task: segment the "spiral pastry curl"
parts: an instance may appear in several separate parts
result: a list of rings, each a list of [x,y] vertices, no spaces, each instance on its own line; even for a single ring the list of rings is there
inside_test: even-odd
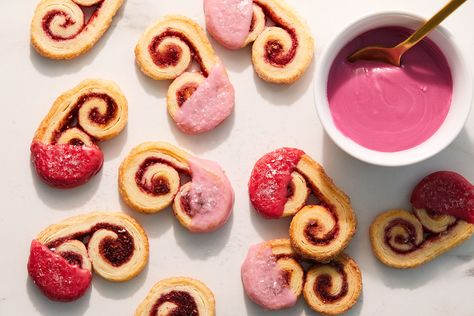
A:
[[[267,309],[276,310],[290,307],[296,304],[297,298],[301,295],[303,286],[304,273],[303,269],[296,259],[296,255],[291,248],[289,239],[277,239],[252,246],[249,250],[246,258],[241,267],[241,275],[244,288],[247,295],[256,303]]]
[[[117,85],[111,81],[99,80],[85,80],[74,88],[62,94],[55,102],[47,115],[40,124],[35,134],[31,147],[31,159],[40,178],[50,185],[60,188],[71,188],[83,184],[99,171],[103,163],[103,153],[97,145],[99,141],[107,140],[119,134],[126,125],[128,117],[127,101]]]
[[[460,244],[469,238],[474,234],[474,225],[447,215],[440,215],[429,212],[424,209],[415,209],[414,213],[405,210],[395,209],[383,213],[376,217],[370,227],[370,238],[372,247],[375,255],[381,262],[391,267],[404,269],[416,267],[432,260],[444,253]]]
[[[211,290],[203,283],[197,280],[185,277],[176,277],[163,280],[154,285],[142,303],[138,307],[134,316],[171,316],[175,315],[198,316],[213,316],[216,314],[215,309],[215,299]]]
[[[231,114],[234,104],[234,89],[228,78],[226,71],[213,49],[205,33],[197,23],[187,17],[174,15],[164,17],[149,27],[141,37],[135,49],[136,61],[140,69],[148,76],[156,80],[164,80],[169,79],[174,80],[170,86],[167,96],[167,106],[169,114],[177,124],[181,131],[188,134],[199,134],[213,129],[221,123]],[[192,72],[188,70],[194,60],[199,66],[201,72]]]
[[[93,212],[88,214],[71,217],[57,224],[53,224],[41,232],[32,243],[28,266],[28,271],[35,284],[43,291],[45,295],[54,300],[65,301],[75,300],[82,296],[90,285],[92,269],[105,279],[116,282],[126,281],[138,275],[144,268],[148,260],[148,239],[142,227],[131,217],[122,213]]]
[[[106,31],[109,27],[113,18],[122,5],[124,0],[41,0],[36,8],[31,25],[31,43],[38,53],[48,58],[55,59],[71,59],[83,54],[93,47]],[[85,14],[81,7],[91,7],[96,6],[96,9],[87,22],[85,19]]]
[[[204,0],[204,6],[207,28],[209,32],[216,40],[229,49],[239,49],[254,41],[252,49],[252,59],[255,70],[260,78],[269,82],[290,84],[298,80],[304,73],[310,65],[314,52],[314,43],[308,26],[296,12],[282,0],[221,0]],[[266,26],[266,19],[273,21],[274,26]]]
[[[333,182],[319,164],[302,151],[294,148],[281,148],[267,154],[257,161],[252,172],[249,184],[249,191],[250,199],[257,212],[268,218],[277,218],[297,214],[293,220],[290,229],[290,237],[293,249],[301,256],[318,261],[327,261],[342,251],[349,243],[355,231],[357,222],[348,197]],[[309,192],[313,193],[320,202],[320,206],[305,206]]]
[[[324,315],[339,315],[349,310],[357,302],[362,290],[362,275],[356,262],[351,258],[342,252],[328,263],[316,263],[307,273],[303,293],[307,304],[315,311]]]
[[[155,213],[164,209],[173,203],[174,214],[183,226],[193,232],[208,232],[219,228],[226,223],[231,214],[234,200],[234,193],[229,181],[218,164],[210,161],[199,159],[180,149],[170,144],[162,142],[147,142],[134,148],[120,166],[119,175],[119,191],[123,199],[131,208],[144,213]],[[184,183],[190,177],[192,181]]]

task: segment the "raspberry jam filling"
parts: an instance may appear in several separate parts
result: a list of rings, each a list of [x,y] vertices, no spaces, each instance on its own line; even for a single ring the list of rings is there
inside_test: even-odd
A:
[[[314,245],[321,245],[321,246],[329,244],[330,242],[336,238],[339,231],[339,226],[338,222],[332,229],[321,237],[317,237],[317,236],[322,228],[318,226],[318,222],[314,221],[311,221],[313,222],[308,223],[304,230],[305,239],[310,243]]]
[[[187,292],[183,291],[171,291],[167,293],[162,295],[161,295],[152,308],[149,315],[154,316],[159,315],[158,312],[161,306],[166,303],[170,303],[176,306],[168,315],[179,316],[199,316],[199,311],[196,303],[194,297]]]
[[[153,196],[159,196],[168,194],[170,191],[170,187],[169,183],[167,179],[163,177],[153,177],[150,182],[144,181],[144,175],[148,168],[156,164],[160,164],[171,165],[169,161],[156,157],[151,157],[146,159],[145,159],[139,167],[135,175],[135,181],[138,187],[144,192]],[[180,169],[176,167],[172,166],[174,169]],[[181,172],[186,172],[183,170],[178,170]]]
[[[347,275],[342,264],[333,261],[330,264],[337,272],[342,278],[342,283],[341,287],[337,293],[333,295],[333,278],[329,274],[325,274],[319,275],[314,283],[313,289],[315,294],[321,299],[321,301],[327,304],[334,304],[342,298],[346,296],[348,292],[348,286]]]
[[[69,144],[58,144],[52,145],[43,143],[35,140],[30,147],[31,153],[31,158],[37,173],[46,183],[58,188],[71,188],[76,187],[85,183],[101,169],[104,159],[102,151],[96,146],[77,146]]]
[[[265,155],[255,164],[249,183],[249,191],[250,199],[257,212],[268,218],[278,218],[282,216],[285,205],[288,199],[288,189],[291,179],[291,174],[294,170],[304,152],[300,150],[292,148],[281,148]]]

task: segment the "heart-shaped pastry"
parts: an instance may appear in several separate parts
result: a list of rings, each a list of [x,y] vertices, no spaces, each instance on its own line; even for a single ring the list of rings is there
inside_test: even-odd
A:
[[[128,116],[127,101],[117,85],[112,82],[103,80],[85,80],[74,88],[62,94],[54,103],[48,114],[43,120],[37,130],[30,148],[31,152],[31,158],[37,173],[41,179],[50,185],[59,188],[69,188],[76,187],[85,183],[101,169],[103,162],[103,153],[97,145],[98,141],[106,140],[116,136],[122,131],[126,124]]]
[[[31,24],[31,43],[38,53],[46,57],[54,59],[71,59],[83,54],[93,47],[107,30],[112,22],[112,19],[123,4],[123,0],[41,0],[37,6]],[[86,14],[82,8],[87,8],[88,10],[95,9],[94,13],[86,21]]]

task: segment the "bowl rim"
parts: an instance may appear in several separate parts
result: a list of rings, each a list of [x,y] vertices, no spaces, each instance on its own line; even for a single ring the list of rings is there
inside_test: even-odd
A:
[[[466,104],[465,109],[462,113],[462,118],[455,127],[448,136],[439,141],[436,146],[427,149],[417,155],[411,153],[422,146],[437,133],[433,134],[428,140],[416,146],[403,151],[391,152],[383,152],[369,149],[357,143],[343,134],[334,124],[329,108],[329,104],[327,98],[327,78],[335,56],[334,51],[342,48],[351,38],[343,41],[344,35],[350,33],[351,28],[363,26],[374,19],[380,19],[386,16],[403,18],[421,21],[425,21],[424,17],[405,11],[383,11],[381,12],[373,12],[362,15],[354,19],[340,28],[332,38],[324,49],[318,61],[315,76],[313,87],[313,95],[315,107],[320,121],[326,133],[338,147],[353,157],[364,162],[375,165],[391,167],[404,166],[414,164],[425,160],[437,154],[448,146],[457,137],[464,126],[468,118],[472,107],[473,95],[473,85],[471,69],[464,52],[460,49],[456,40],[448,30],[441,25],[437,26],[434,31],[439,32],[446,40],[450,47],[455,53],[455,57],[448,56],[442,48],[438,46],[448,60],[450,67],[454,67],[449,63],[455,59],[459,59],[460,70],[467,83],[460,83],[468,89],[465,94]],[[392,156],[400,156],[399,159],[394,160]],[[446,121],[438,128],[438,131],[442,128]],[[357,33],[351,36],[356,37]],[[326,111],[330,115],[325,115]]]

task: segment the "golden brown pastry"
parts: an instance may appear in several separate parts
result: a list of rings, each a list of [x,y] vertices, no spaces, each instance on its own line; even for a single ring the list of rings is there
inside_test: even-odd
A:
[[[102,36],[109,27],[113,18],[122,5],[123,0],[41,0],[37,6],[31,24],[31,43],[38,53],[48,58],[55,59],[72,59],[87,52]],[[96,9],[87,21],[82,7],[91,7]]]
[[[149,27],[141,37],[135,49],[136,61],[140,69],[148,76],[156,80],[164,80],[169,79],[174,80],[170,86],[167,96],[167,105],[168,111],[180,130],[188,134],[198,134],[214,129],[231,114],[234,104],[234,89],[228,78],[226,71],[213,49],[205,33],[197,23],[187,17],[175,15],[170,15],[161,19]],[[199,65],[199,72],[189,70],[193,60]]]
[[[447,215],[441,215],[430,213],[423,209],[418,209],[413,213],[405,210],[395,209],[383,213],[376,217],[370,227],[370,239],[374,253],[381,262],[389,266],[396,268],[412,268],[428,262],[460,244],[471,237],[474,233],[474,225]]]
[[[316,263],[307,273],[303,291],[304,297],[308,305],[315,311],[324,315],[339,315],[349,310],[357,302],[362,290],[362,276],[357,264],[354,260],[342,252],[328,263]]]
[[[241,276],[245,292],[249,297],[253,301],[266,309],[275,310],[286,308],[293,306],[302,292],[304,275],[303,269],[296,259],[296,255],[291,248],[289,239],[277,239],[255,245],[250,248],[241,268]]]
[[[103,163],[103,154],[97,143],[114,137],[120,133],[126,125],[128,117],[127,101],[118,86],[111,81],[91,79],[82,82],[77,86],[58,97],[47,115],[42,121],[35,134],[31,147],[31,159],[40,178],[50,185],[60,188],[71,188],[83,184],[99,171]]]
[[[231,214],[234,200],[234,193],[229,181],[218,164],[213,162],[197,158],[182,150],[170,144],[162,142],[148,142],[140,145],[133,149],[121,164],[119,172],[119,191],[124,201],[132,208],[138,211],[148,213],[154,213],[162,210],[173,203],[174,213],[182,225],[192,232],[207,232],[217,229],[226,223]],[[186,182],[187,178],[191,178],[191,182]]]
[[[148,258],[148,239],[142,227],[131,217],[122,213],[95,212],[69,218],[59,223],[51,225],[41,232],[32,243],[28,265],[28,271],[34,283],[42,290],[45,295],[54,300],[65,301],[75,300],[84,294],[90,285],[92,268],[97,274],[110,281],[120,282],[129,280],[139,274],[147,264]]]
[[[185,277],[178,277],[161,280],[152,288],[143,302],[138,307],[134,316],[147,316],[151,315],[168,316],[176,315],[197,316],[213,316],[216,314],[215,309],[215,302],[214,295],[208,287],[200,281]]]
[[[320,165],[301,150],[290,148],[281,148],[265,155],[254,166],[249,183],[249,190],[250,200],[258,213],[268,218],[276,218],[297,214],[294,218],[290,227],[290,238],[293,249],[300,255],[306,258],[321,261],[327,261],[334,257],[348,245],[356,229],[356,218],[347,195],[338,188],[328,176]],[[309,191],[313,193],[320,202],[319,206],[305,206]]]

